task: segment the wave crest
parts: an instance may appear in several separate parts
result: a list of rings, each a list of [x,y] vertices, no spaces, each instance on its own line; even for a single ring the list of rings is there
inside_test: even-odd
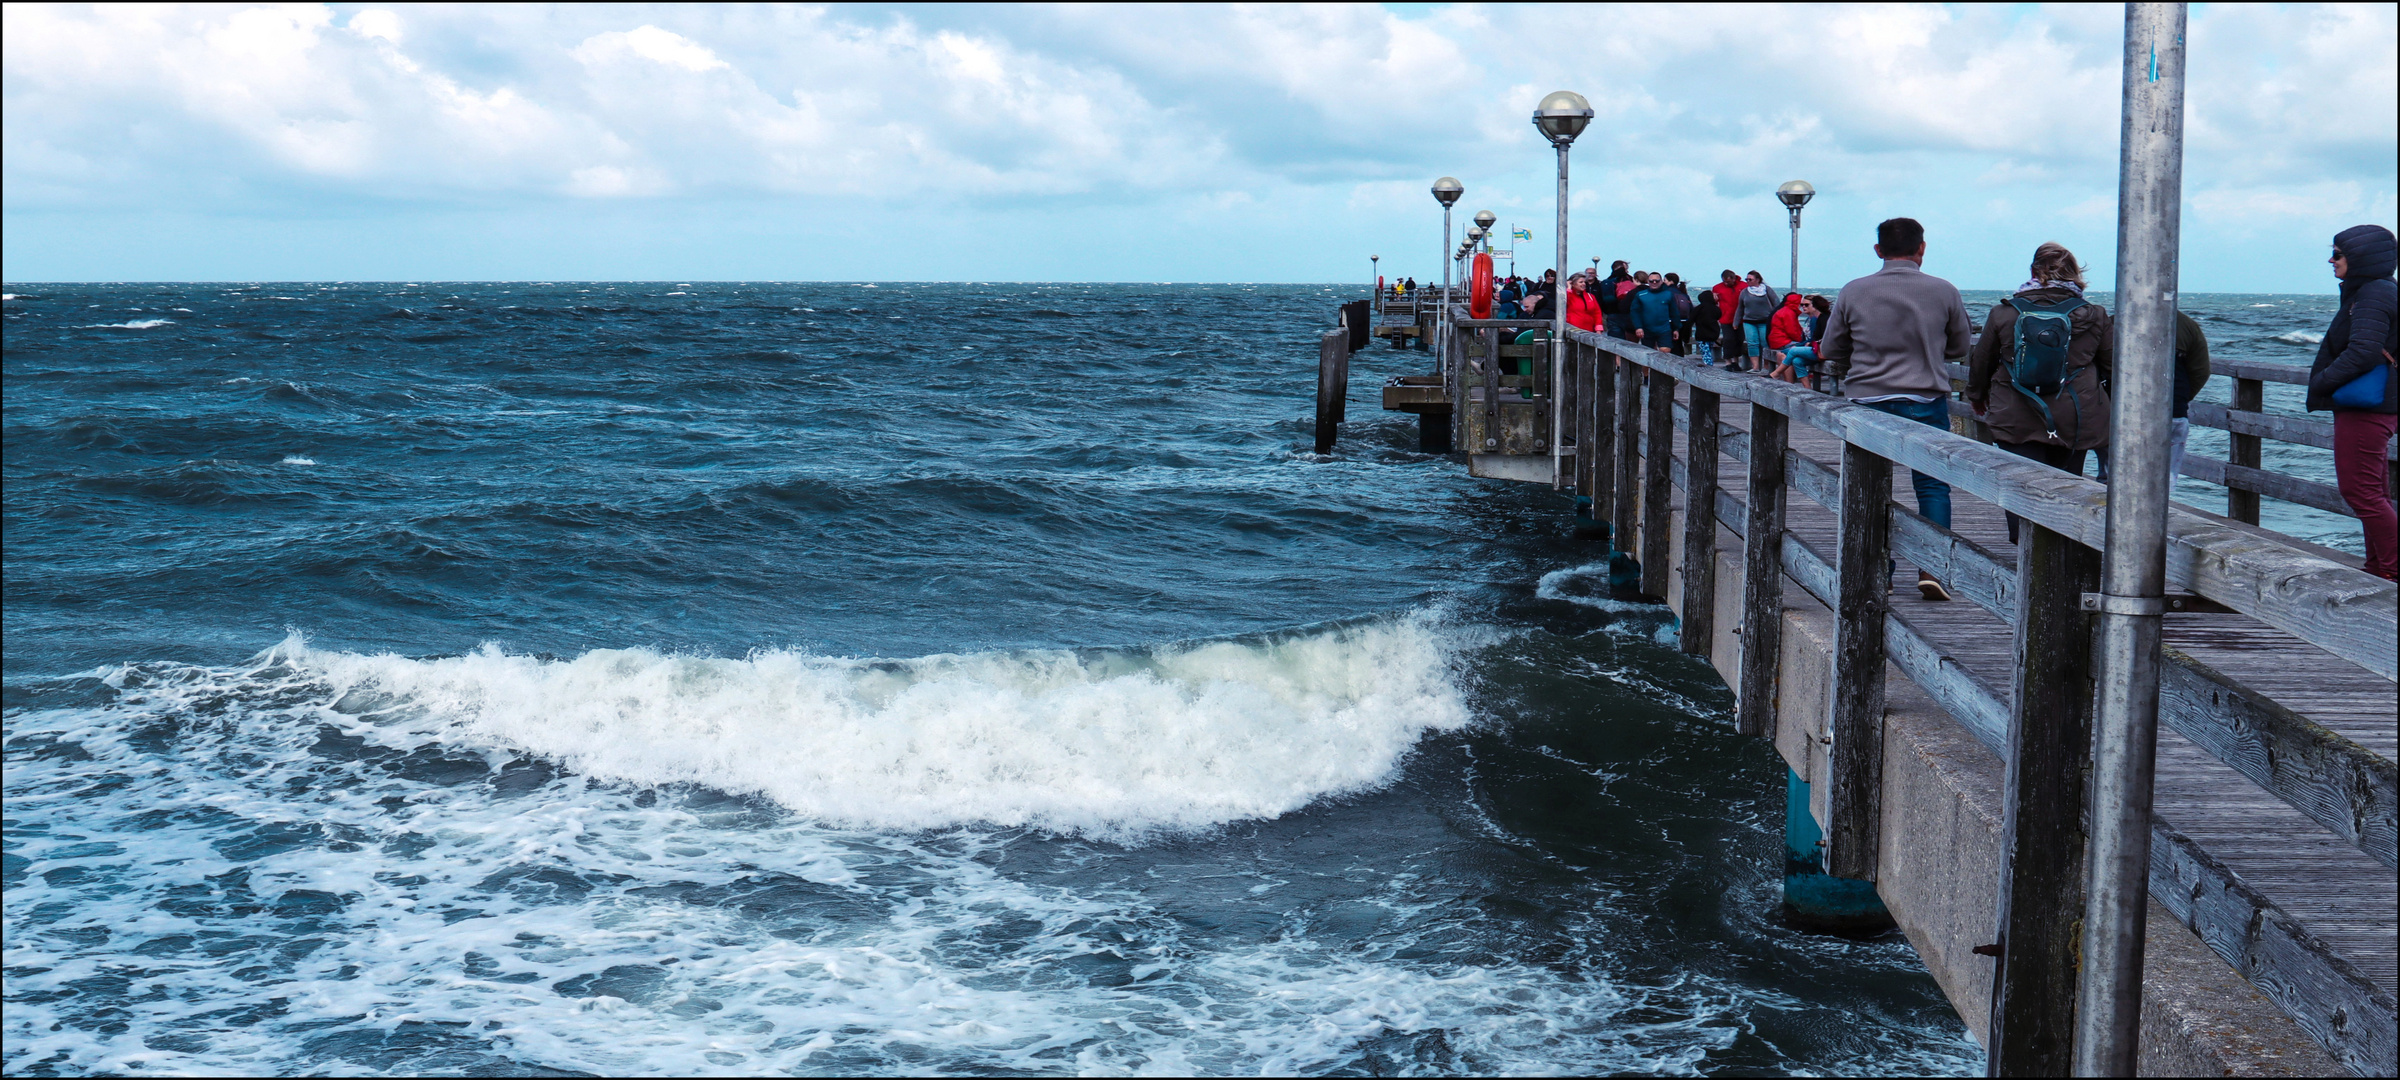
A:
[[[1123,842],[1287,813],[1324,797],[1371,790],[1388,781],[1422,733],[1464,725],[1470,716],[1453,676],[1453,650],[1431,616],[1412,616],[1253,641],[1222,641],[1130,651],[1016,651],[865,661],[778,650],[736,659],[668,655],[642,649],[600,650],[566,661],[511,654],[490,646],[467,656],[430,660],[313,650],[295,637],[265,656],[320,675],[358,719],[458,740],[499,743],[550,758],[583,775],[649,785],[692,783],[772,800],[812,820],[853,828],[919,830],[971,823],[1033,827]]]

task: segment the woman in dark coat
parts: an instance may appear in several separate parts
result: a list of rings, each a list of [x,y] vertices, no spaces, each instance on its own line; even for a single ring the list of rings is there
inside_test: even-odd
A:
[[[2400,248],[2392,232],[2380,226],[2362,224],[2336,235],[2330,262],[2340,280],[2340,305],[2312,364],[2306,409],[2334,413],[2336,474],[2340,492],[2362,522],[2367,548],[2366,571],[2389,580],[2400,580],[2400,519],[2390,498],[2384,451],[2396,428],[2396,402],[2400,402],[2400,372],[2392,369],[2395,339],[2400,339],[2400,283],[2395,282],[2395,267],[2400,264]],[[2378,405],[2352,406],[2335,403],[2334,393],[2379,365],[2385,365],[2384,389]]]
[[[2080,476],[2086,452],[2109,446],[2111,402],[2105,387],[2111,376],[2113,323],[2107,311],[2096,303],[2085,303],[2068,313],[2072,334],[2067,353],[2067,376],[2059,390],[2043,400],[2051,417],[2048,423],[2029,397],[2014,386],[2009,367],[2014,360],[2017,309],[2004,302],[1992,306],[1981,336],[1970,355],[1968,400],[1975,413],[1988,424],[1994,442],[2006,450]],[[2085,281],[2073,253],[2055,243],[2044,243],[2035,251],[2030,279],[2014,296],[2034,304],[2053,305],[2082,297]],[[2011,542],[2018,540],[2017,517],[2008,517]]]

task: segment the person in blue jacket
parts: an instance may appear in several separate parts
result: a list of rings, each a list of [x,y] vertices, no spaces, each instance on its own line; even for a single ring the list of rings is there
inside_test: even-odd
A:
[[[1674,294],[1665,284],[1661,275],[1650,272],[1641,286],[1626,296],[1627,317],[1635,340],[1641,344],[1664,351],[1671,351],[1674,341]]]

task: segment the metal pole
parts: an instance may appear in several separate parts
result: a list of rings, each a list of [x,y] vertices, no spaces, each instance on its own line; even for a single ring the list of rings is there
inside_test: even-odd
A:
[[[1450,267],[1451,253],[1451,207],[1447,202],[1444,206],[1444,220],[1442,258],[1445,275],[1437,315],[1437,342],[1435,346],[1441,357],[1440,367],[1446,374],[1450,363],[1448,350],[1450,309],[1449,296],[1451,273]]]
[[[1801,218],[1801,207],[1792,205],[1789,209],[1790,246],[1790,291],[1794,293],[1799,292],[1797,265],[1797,241]]]
[[[1568,237],[1568,143],[1555,143],[1558,160],[1556,221],[1556,257],[1554,262],[1559,278],[1553,300],[1554,308],[1549,390],[1552,407],[1550,435],[1554,490],[1564,487],[1566,479],[1563,454],[1563,393],[1567,289]]]
[[[2177,296],[2187,5],[2179,3],[2128,3],[2126,7],[2110,486],[2106,516],[2101,591],[2086,602],[2098,611],[2098,662],[2090,846],[2074,1055],[2077,1076],[2131,1076],[2137,1064],[2144,953],[2163,601],[2170,381]]]

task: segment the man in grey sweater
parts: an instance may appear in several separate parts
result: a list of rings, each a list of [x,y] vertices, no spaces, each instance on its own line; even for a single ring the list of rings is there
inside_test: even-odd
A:
[[[1878,225],[1875,252],[1884,262],[1881,270],[1846,284],[1841,290],[1819,352],[1841,380],[1845,395],[1858,404],[1948,430],[1951,383],[1943,361],[1963,358],[1969,353],[1972,327],[1958,290],[1949,282],[1921,270],[1926,247],[1923,226],[1912,218],[1893,218]],[[1947,530],[1951,523],[1950,489],[1942,480],[1912,470],[1911,477],[1921,515]],[[1950,600],[1942,584],[1920,569],[1919,590],[1926,600]]]

